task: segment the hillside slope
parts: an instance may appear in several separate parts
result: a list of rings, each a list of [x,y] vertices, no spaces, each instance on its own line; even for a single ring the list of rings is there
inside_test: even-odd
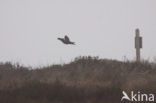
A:
[[[27,67],[25,67],[18,65],[14,65],[10,63],[0,63],[0,103],[119,103],[121,99],[123,90],[128,93],[133,90],[134,91],[138,91],[150,93],[156,93],[156,65],[146,62],[142,63],[130,62],[122,62],[114,60],[100,59],[96,57],[78,57],[72,62],[68,64],[60,65],[53,65],[41,68],[32,69]]]

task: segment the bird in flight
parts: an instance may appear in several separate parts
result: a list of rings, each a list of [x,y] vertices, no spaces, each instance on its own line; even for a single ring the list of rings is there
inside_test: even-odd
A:
[[[75,42],[71,42],[68,36],[66,35],[65,34],[64,38],[56,38],[59,40],[63,42],[63,43],[68,45],[69,44],[75,45]]]

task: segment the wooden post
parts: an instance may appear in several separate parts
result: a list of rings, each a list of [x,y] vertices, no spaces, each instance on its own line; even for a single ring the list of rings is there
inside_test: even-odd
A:
[[[139,62],[140,62],[140,48],[142,48],[142,37],[140,37],[140,33],[139,29],[136,29],[135,32],[136,33],[135,42],[136,56],[136,61]]]

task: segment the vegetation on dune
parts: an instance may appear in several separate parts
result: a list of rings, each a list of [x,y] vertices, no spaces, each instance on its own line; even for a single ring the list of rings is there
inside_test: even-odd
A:
[[[156,64],[145,62],[140,63],[132,62],[126,61],[128,62],[122,62],[114,60],[100,59],[97,57],[78,57],[72,62],[68,64],[60,65],[53,65],[41,68],[32,69],[16,64],[14,65],[10,63],[0,63],[0,103],[119,103],[121,99],[122,93],[123,90],[129,92],[132,90],[134,91],[138,91],[156,93]]]

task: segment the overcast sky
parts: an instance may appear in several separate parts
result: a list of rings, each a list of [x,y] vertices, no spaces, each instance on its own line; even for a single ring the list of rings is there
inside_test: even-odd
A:
[[[141,50],[141,54],[142,58],[147,59],[153,59],[156,55],[156,0],[0,0],[0,61],[3,62],[7,61],[18,62],[25,65],[34,66],[40,66],[48,64],[61,63],[69,62],[78,56],[85,56],[89,55],[94,56],[98,56],[101,58],[115,59],[122,60],[125,55],[129,60],[134,60],[135,58],[134,40],[135,34],[135,29],[138,28],[140,29],[141,36],[143,36],[143,49]],[[64,35],[68,35],[71,39],[71,40],[76,42],[76,45],[65,45],[56,39],[59,37],[64,37]]]

